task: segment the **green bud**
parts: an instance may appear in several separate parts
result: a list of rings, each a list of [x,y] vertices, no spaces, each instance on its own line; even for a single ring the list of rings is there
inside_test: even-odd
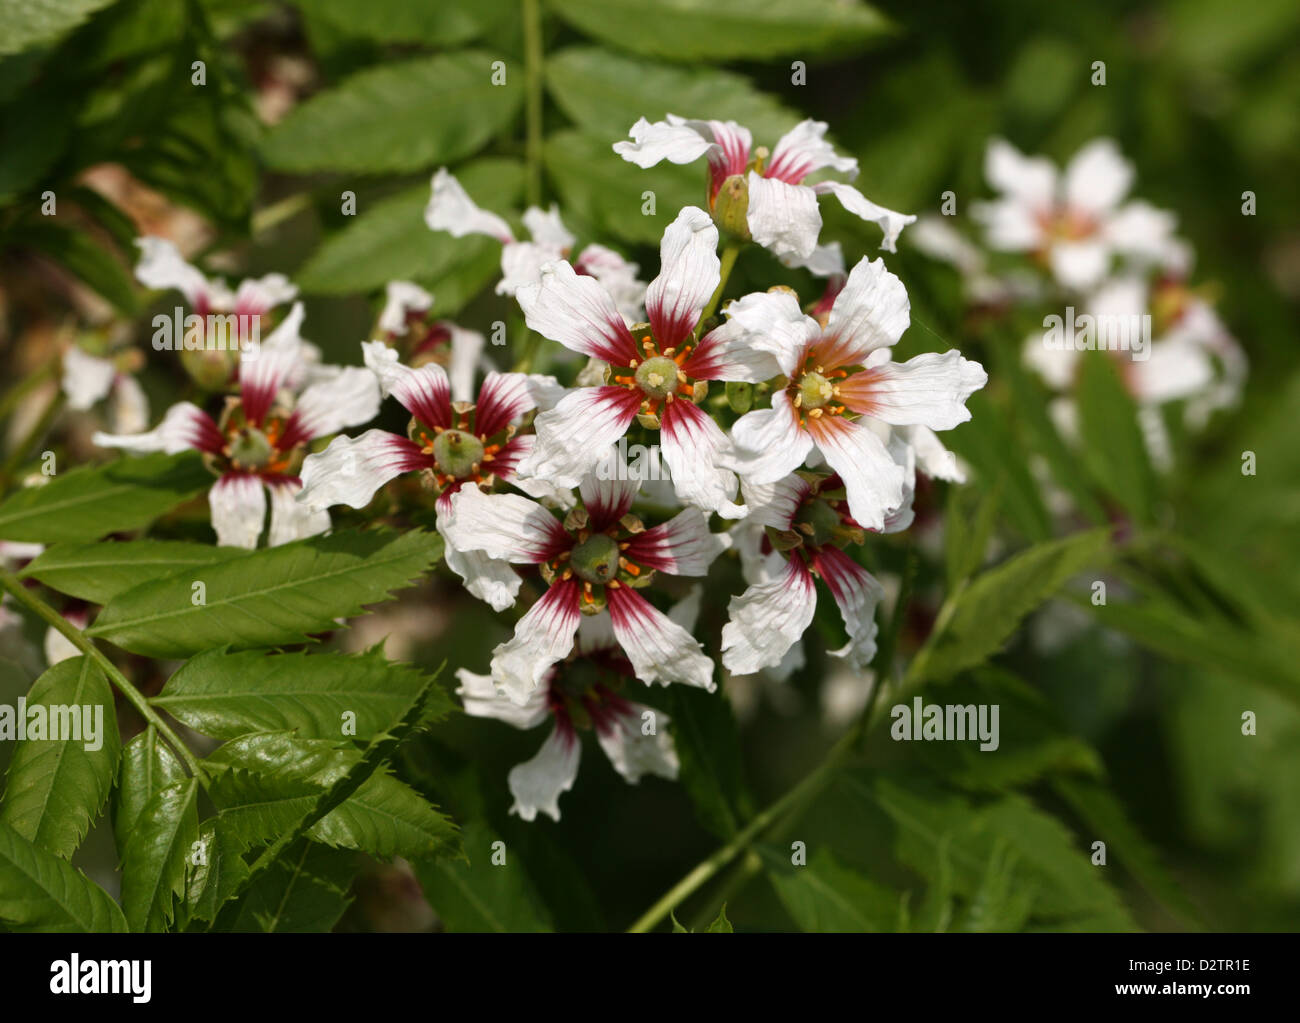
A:
[[[713,213],[713,218],[719,229],[742,241],[750,241],[751,237],[747,221],[748,204],[749,200],[747,178],[744,174],[731,175],[723,181],[716,198]]]
[[[200,388],[206,391],[219,391],[228,384],[233,374],[238,356],[238,352],[234,350],[215,349],[181,350],[180,357],[182,367]]]
[[[737,381],[728,381],[725,387],[727,401],[731,409],[738,414],[745,414],[750,410],[753,404],[754,390],[752,383]]]

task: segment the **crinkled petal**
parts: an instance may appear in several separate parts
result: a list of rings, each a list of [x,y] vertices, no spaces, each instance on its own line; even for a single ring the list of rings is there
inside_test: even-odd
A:
[[[450,515],[440,515],[440,529],[450,545],[461,551],[482,551],[491,557],[519,564],[544,562],[556,556],[572,544],[571,538],[551,513],[535,501],[515,494],[484,494],[476,485],[463,486],[452,498]]]
[[[678,118],[652,123],[642,117],[629,130],[631,141],[623,140],[613,144],[613,150],[624,159],[644,169],[652,167],[664,160],[677,164],[691,163],[707,153],[714,145],[712,138],[702,133],[697,126],[703,122],[688,122]]]
[[[171,407],[165,415],[161,424],[152,431],[130,435],[112,435],[96,431],[92,438],[93,444],[104,447],[114,447],[135,452],[159,452],[174,454],[191,449],[214,454],[219,453],[224,441],[216,425],[206,412],[189,402],[181,402]]]
[[[670,470],[674,488],[680,500],[729,519],[743,518],[746,513],[744,507],[734,502],[737,486],[736,474],[718,464],[719,455],[728,447],[727,438],[715,421],[691,401],[683,399],[668,403],[661,412],[661,436],[663,456]]]
[[[853,186],[839,182],[825,181],[812,187],[817,195],[833,194],[846,210],[861,219],[877,224],[883,232],[881,248],[892,253],[896,251],[896,243],[904,227],[917,221],[915,215],[899,213],[872,202]]]
[[[407,318],[411,312],[422,313],[429,311],[433,307],[434,298],[427,290],[412,282],[401,280],[387,282],[385,291],[386,299],[377,324],[379,330],[396,335],[405,335],[408,331]]]
[[[646,774],[673,780],[678,776],[679,764],[671,734],[667,726],[671,722],[666,714],[637,703],[629,703],[624,713],[616,714],[597,725],[597,739],[614,768],[628,783],[635,784]],[[649,714],[654,729],[647,735],[645,714]]]
[[[828,369],[864,364],[872,352],[895,345],[910,325],[910,300],[900,279],[886,268],[881,258],[869,262],[865,257],[853,268],[832,307],[825,332],[826,338],[817,345],[818,360]]]
[[[427,363],[415,369],[402,365],[398,352],[379,341],[362,342],[365,365],[377,375],[383,396],[392,395],[426,427],[446,427],[451,424],[450,385],[446,372],[436,363]]]
[[[798,556],[789,559],[784,574],[778,578],[749,587],[741,596],[732,598],[728,607],[730,619],[723,629],[722,640],[723,665],[733,674],[744,675],[779,665],[793,644],[798,641],[811,622],[815,611],[816,596],[813,578]]]
[[[602,468],[609,467],[612,471],[590,473],[582,479],[579,489],[581,499],[589,517],[590,527],[593,531],[602,531],[611,526],[629,512],[638,491],[638,482],[628,470],[616,448],[611,448],[601,463]]]
[[[638,278],[639,266],[625,259],[615,251],[602,245],[591,243],[584,248],[573,265],[576,272],[594,277],[610,295],[626,323],[633,324],[647,320],[644,309],[647,284]]]
[[[533,821],[539,812],[549,815],[557,822],[560,818],[558,799],[561,794],[571,789],[576,779],[580,760],[581,746],[575,731],[557,726],[532,759],[511,769],[508,776],[508,784],[515,801],[510,811],[526,821]]]
[[[271,515],[268,545],[275,546],[322,533],[330,529],[331,521],[328,511],[312,507],[295,499],[303,489],[300,480],[288,477],[265,481],[271,502]]]
[[[455,692],[461,699],[465,713],[471,716],[498,720],[522,730],[528,730],[542,723],[549,715],[547,687],[537,687],[523,705],[518,705],[501,694],[490,676],[474,673],[462,668],[456,671],[456,677],[460,684]]]
[[[963,358],[955,349],[944,353],[924,353],[902,363],[890,363],[851,374],[840,383],[839,393],[846,406],[852,410],[895,426],[923,425],[935,430],[948,430],[971,418],[965,404],[972,393],[987,384],[987,374],[980,364]]]
[[[838,156],[829,142],[824,139],[828,126],[825,122],[808,119],[801,122],[777,141],[764,175],[797,185],[810,173],[827,167],[855,178],[858,172],[858,161],[850,156]]]
[[[305,314],[303,303],[296,302],[286,317],[264,341],[241,354],[239,376],[242,410],[250,423],[260,424],[273,405],[280,391],[285,388],[294,389],[302,382],[307,366],[300,330]]]
[[[660,347],[678,347],[694,331],[704,307],[720,282],[720,262],[717,255],[718,231],[710,216],[698,207],[689,206],[682,209],[665,231],[661,241],[661,271],[646,291],[645,302],[650,324]]]
[[[843,551],[833,547],[820,549],[813,557],[813,567],[827,585],[839,609],[849,636],[848,645],[831,653],[835,656],[846,658],[854,670],[861,672],[867,669],[875,655],[877,627],[874,618],[876,607],[883,598],[884,592],[880,584],[871,574],[851,560]]]
[[[266,509],[266,497],[262,480],[257,476],[239,473],[226,473],[214,484],[209,493],[209,501],[212,525],[216,533],[218,545],[255,549],[263,528]]]
[[[293,300],[298,295],[298,288],[282,273],[271,273],[259,278],[249,278],[240,282],[233,300],[234,313],[243,316],[261,316],[280,305]]]
[[[495,287],[496,294],[515,296],[522,287],[535,285],[540,281],[542,268],[550,262],[562,259],[561,250],[532,242],[509,242],[503,248],[500,262],[502,278]]]
[[[62,387],[69,408],[81,411],[89,409],[109,394],[117,373],[114,363],[110,360],[90,355],[74,344],[64,354],[62,362]]]
[[[1023,204],[1046,208],[1054,203],[1057,184],[1057,170],[1050,160],[1040,157],[1028,158],[1004,139],[994,138],[989,143],[985,157],[985,175],[990,185],[998,191],[1014,197]]]
[[[799,424],[787,393],[783,391],[773,395],[771,408],[746,413],[734,425],[732,431],[732,449],[719,457],[720,463],[734,470],[740,477],[757,483],[772,482],[791,473],[801,465],[813,447],[812,436]]]
[[[479,390],[475,411],[475,429],[481,435],[491,437],[543,402],[555,402],[563,393],[563,389],[553,377],[515,373],[493,373],[488,374]]]
[[[455,177],[445,168],[440,168],[433,177],[431,183],[431,196],[425,211],[425,222],[430,229],[447,231],[456,238],[471,234],[481,234],[490,236],[505,244],[515,241],[513,233],[507,223],[497,215],[481,210],[468,195]]]
[[[880,530],[884,527],[886,514],[898,508],[903,502],[904,470],[890,456],[884,442],[864,425],[848,422],[838,417],[825,417],[809,421],[808,429],[828,464],[838,473],[845,484],[851,516],[865,528]]]
[[[560,255],[568,252],[576,242],[576,238],[564,225],[557,206],[553,204],[547,211],[536,207],[529,207],[522,216],[523,223],[529,231],[533,241],[555,251]]]
[[[815,191],[807,186],[790,184],[771,178],[762,177],[750,170],[748,177],[748,203],[747,222],[752,239],[782,260],[806,259],[813,253],[822,227],[822,220]]]
[[[539,477],[559,487],[575,487],[596,466],[607,451],[626,431],[637,414],[641,398],[640,392],[616,386],[602,386],[571,391],[552,409],[538,415],[534,423],[537,440],[531,453],[518,465],[517,472],[521,477]]]
[[[494,682],[515,703],[522,705],[528,701],[530,695],[541,683],[551,667],[571,652],[581,616],[579,609],[578,582],[574,579],[556,581],[517,624],[512,638],[494,649],[491,664],[491,672]]]
[[[284,442],[285,448],[300,438],[308,440],[326,436],[347,427],[363,424],[374,418],[378,413],[380,405],[379,385],[374,372],[358,367],[346,367],[335,377],[315,383],[306,388],[297,400],[287,431],[293,431],[293,441]]]
[[[184,295],[191,307],[201,314],[209,309],[218,308],[218,303],[212,301],[210,294],[214,289],[202,272],[184,260],[173,243],[160,237],[146,236],[135,240],[142,254],[135,268],[136,279],[146,287],[156,290],[176,289]]]
[[[713,662],[702,651],[701,645],[682,627],[658,610],[636,591],[625,586],[611,587],[607,589],[608,607],[614,633],[635,670],[637,677],[647,683],[679,683],[703,688],[711,692],[715,689]]]
[[[297,500],[311,508],[325,508],[339,504],[361,509],[369,504],[376,491],[387,482],[405,472],[434,467],[433,459],[407,438],[373,428],[356,438],[337,436],[324,451],[307,455],[301,470],[303,489]]]
[[[474,396],[474,381],[480,367],[490,369],[483,355],[486,340],[481,333],[460,327],[449,322],[440,323],[450,333],[450,354],[448,372],[452,401],[472,401]]]
[[[710,532],[707,516],[695,508],[687,508],[668,521],[631,537],[624,554],[629,558],[649,568],[680,576],[704,576],[717,556],[730,546],[728,534]]]
[[[611,296],[594,277],[578,275],[566,261],[554,261],[542,266],[537,282],[520,288],[516,296],[529,328],[563,345],[573,351],[617,365],[628,365],[639,358],[633,339]]]

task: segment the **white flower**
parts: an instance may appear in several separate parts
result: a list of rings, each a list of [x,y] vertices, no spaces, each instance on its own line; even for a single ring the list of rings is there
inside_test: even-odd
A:
[[[138,358],[138,352],[123,353],[122,358],[108,358],[91,355],[75,344],[66,350],[63,357],[61,386],[70,409],[81,411],[88,410],[104,398],[110,398],[109,415],[111,427],[115,432],[130,433],[146,429],[149,417],[149,402],[139,383],[120,363],[131,361],[131,356]]]
[[[508,223],[497,215],[480,209],[446,168],[440,168],[432,178],[432,194],[425,213],[425,220],[430,229],[446,231],[456,237],[479,233],[494,238],[503,245],[501,260],[502,279],[495,288],[498,294],[514,295],[520,288],[537,282],[542,267],[549,262],[567,258],[576,240],[563,224],[555,205],[548,212],[531,206],[523,214],[523,221],[531,236],[529,241],[518,241]],[[600,281],[614,297],[620,312],[628,323],[640,321],[645,287],[636,277],[638,267],[604,246],[590,245],[582,251],[574,262],[575,269]]]
[[[219,477],[208,495],[212,521],[219,545],[254,548],[262,532],[269,492],[271,516],[268,544],[275,545],[323,532],[330,527],[329,514],[298,503],[293,499],[303,485],[293,469],[310,441],[374,418],[379,406],[379,388],[372,373],[359,367],[343,368],[308,383],[312,360],[298,332],[303,317],[300,303],[260,347],[245,357],[240,370],[240,394],[217,421],[195,405],[185,401],[171,407],[155,430],[131,435],[94,434],[95,444],[139,452],[159,451],[174,454],[191,448],[209,456]]]
[[[746,484],[747,501],[753,508],[750,518],[788,537],[789,548],[779,552],[768,543],[751,550],[746,574],[752,585],[729,603],[730,620],[723,630],[723,667],[740,676],[764,669],[779,669],[812,620],[816,604],[814,576],[823,579],[840,610],[850,641],[833,655],[846,658],[855,671],[865,671],[875,654],[875,609],[884,593],[879,583],[836,545],[861,538],[861,529],[849,510],[839,476],[811,480],[793,473],[763,487]]]
[[[479,551],[492,558],[539,566],[549,588],[516,625],[514,637],[494,650],[491,671],[494,684],[521,706],[543,681],[552,665],[569,655],[582,616],[607,613],[613,636],[631,663],[637,677],[648,683],[681,683],[713,690],[713,665],[691,633],[650,604],[638,591],[653,572],[702,577],[715,557],[729,544],[726,536],[710,533],[705,515],[691,507],[650,530],[629,514],[637,489],[636,482],[604,481],[588,476],[580,487],[582,506],[568,513],[563,523],[542,505],[512,494],[487,495],[473,487],[463,488],[452,499],[453,514],[442,530],[451,548],[464,552]]]
[[[295,298],[298,290],[284,275],[276,273],[243,280],[233,294],[221,279],[205,277],[202,272],[184,260],[173,243],[158,237],[146,236],[136,240],[142,254],[135,268],[136,278],[147,287],[157,290],[177,289],[185,296],[193,313],[202,316],[212,313],[232,313],[242,316],[262,316],[273,308]]]
[[[855,158],[837,155],[825,138],[826,123],[806,119],[779,139],[769,161],[766,149],[753,150],[751,131],[732,121],[690,120],[669,113],[666,121],[651,123],[642,117],[630,129],[631,140],[614,143],[614,152],[643,169],[665,160],[684,165],[707,155],[710,170],[709,205],[712,212],[718,211],[719,197],[726,187],[725,204],[731,195],[747,193],[746,221],[751,238],[784,260],[803,261],[813,257],[822,222],[817,197],[832,193],[849,212],[879,225],[884,234],[881,248],[892,252],[902,228],[915,220],[915,216],[901,214],[874,204],[855,188],[840,181],[828,180],[811,185],[804,184],[806,177],[825,168],[855,178],[859,170]]]
[[[377,324],[389,343],[403,352],[413,369],[432,361],[444,365],[449,375],[452,401],[472,401],[474,397],[474,380],[479,372],[490,373],[496,368],[484,355],[485,338],[481,333],[461,327],[449,320],[431,320],[430,315],[435,297],[415,283],[397,280],[386,284],[386,299]]]
[[[533,690],[521,706],[499,692],[493,678],[458,669],[458,690],[467,715],[497,719],[519,729],[532,729],[552,717],[555,726],[535,757],[509,771],[508,784],[514,800],[511,811],[532,822],[539,811],[560,820],[558,797],[573,786],[582,749],[578,733],[586,725],[593,727],[599,743],[617,772],[634,785],[647,773],[674,781],[680,767],[665,714],[625,698],[620,692],[635,675],[604,618],[586,618],[578,629],[576,657],[548,671],[546,683]],[[577,688],[573,683],[574,668],[580,665],[596,673],[597,679]]]
[[[1162,262],[1169,253],[1175,222],[1173,215],[1136,200],[1121,204],[1132,184],[1133,168],[1121,155],[1113,140],[1104,138],[1089,143],[1073,157],[1062,175],[1045,157],[1027,158],[1002,138],[990,141],[984,167],[988,181],[1002,196],[996,201],[974,204],[972,214],[985,225],[988,245],[999,251],[1032,252],[1048,265],[1059,285],[1081,292],[1098,284],[1109,272],[1113,255],[1126,256],[1145,264]]]
[[[733,449],[722,461],[752,483],[774,483],[797,469],[815,449],[844,482],[852,517],[865,528],[883,530],[888,515],[904,505],[906,473],[866,421],[875,420],[893,427],[923,426],[933,430],[948,430],[970,418],[964,401],[988,380],[983,368],[954,351],[922,354],[900,364],[871,359],[874,352],[895,345],[909,324],[909,300],[901,283],[880,261],[861,260],[832,306],[825,328],[801,312],[796,298],[788,292],[753,293],[725,307],[729,321],[710,335],[724,334],[726,343],[766,355],[777,368],[758,366],[751,380],[760,381],[782,373],[790,383],[772,395],[771,408],[748,412],[732,428]]]
[[[715,331],[698,342],[693,338],[705,306],[719,285],[718,230],[704,211],[686,206],[665,231],[661,245],[661,271],[646,291],[647,324],[631,331],[619,315],[613,298],[598,281],[578,274],[564,261],[545,265],[538,283],[520,289],[517,298],[529,328],[611,368],[610,384],[576,389],[535,421],[538,438],[534,451],[520,466],[520,476],[535,476],[568,487],[576,486],[639,415],[659,425],[663,454],[680,500],[731,519],[744,516],[744,509],[732,501],[738,484],[733,473],[717,463],[727,441],[721,429],[694,401],[700,381],[752,379],[756,358],[771,377],[779,372],[770,358]]]

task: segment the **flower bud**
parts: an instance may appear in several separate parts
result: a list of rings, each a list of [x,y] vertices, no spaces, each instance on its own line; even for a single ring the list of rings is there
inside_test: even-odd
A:
[[[749,197],[747,179],[742,173],[730,176],[724,180],[716,197],[713,212],[713,218],[719,229],[742,241],[751,240],[747,219]]]

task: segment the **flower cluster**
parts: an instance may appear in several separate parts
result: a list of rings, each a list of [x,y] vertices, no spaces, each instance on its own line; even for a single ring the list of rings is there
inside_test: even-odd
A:
[[[298,304],[255,353],[240,357],[218,418],[190,403],[175,405],[153,432],[98,440],[135,451],[197,448],[218,476],[210,501],[218,542],[254,546],[262,530],[263,488],[271,494],[270,544],[328,529],[330,507],[366,508],[383,486],[409,473],[434,510],[448,565],[472,595],[515,617],[513,636],[493,649],[484,673],[461,670],[459,691],[467,711],[528,729],[552,717],[555,729],[535,758],[509,774],[518,814],[559,816],[558,797],[573,784],[579,757],[578,731],[590,728],[618,771],[633,782],[646,773],[674,778],[678,765],[665,714],[630,698],[635,683],[716,689],[717,659],[733,675],[780,670],[796,656],[822,581],[842,616],[848,643],[833,653],[861,673],[875,657],[875,611],[884,591],[858,558],[869,534],[906,529],[918,473],[960,480],[955,461],[935,436],[970,418],[964,403],[987,379],[983,368],[954,351],[891,358],[911,322],[907,290],[879,257],[846,269],[838,243],[822,244],[818,196],[832,194],[851,211],[880,224],[888,252],[912,218],[877,206],[844,181],[808,181],[820,171],[856,175],[856,160],[835,154],[820,122],[801,123],[768,153],[735,123],[670,119],[657,125],[639,121],[614,151],[641,167],[706,158],[710,168],[706,202],[681,209],[662,233],[657,276],[645,285],[638,266],[598,243],[579,248],[555,209],[525,211],[526,241],[502,217],[479,208],[446,169],[435,174],[425,221],[433,230],[492,236],[503,244],[499,293],[514,296],[528,329],[556,346],[540,360],[558,376],[498,370],[484,360],[482,335],[430,317],[435,298],[411,282],[391,282],[373,339],[361,343],[363,368],[324,367],[308,356]],[[805,303],[787,286],[722,299],[736,254],[753,242],[829,281]],[[728,595],[726,624],[712,643],[696,638],[699,584],[722,555],[738,557],[748,588]],[[367,422],[390,396],[410,415],[405,434],[371,429],[307,449],[309,442]],[[224,293],[173,260],[170,275],[149,274],[154,284],[180,287],[194,306]],[[663,461],[653,480],[631,470],[622,454],[629,439],[648,442]]]

